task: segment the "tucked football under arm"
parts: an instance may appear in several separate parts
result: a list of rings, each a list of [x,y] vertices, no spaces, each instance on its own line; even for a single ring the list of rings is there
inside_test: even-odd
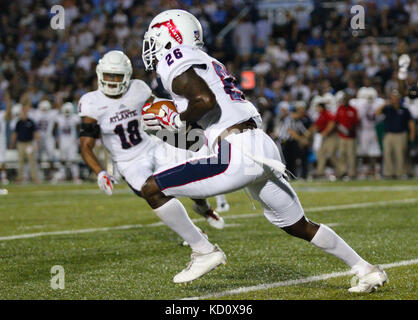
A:
[[[205,114],[215,107],[217,102],[214,94],[203,79],[194,71],[193,66],[186,71],[174,79],[172,83],[172,89],[175,94],[185,97],[189,102],[188,106],[186,111],[180,114],[180,118],[182,121],[195,122],[202,118]]]

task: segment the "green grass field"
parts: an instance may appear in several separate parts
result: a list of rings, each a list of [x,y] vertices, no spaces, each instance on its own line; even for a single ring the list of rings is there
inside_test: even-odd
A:
[[[175,285],[172,281],[173,276],[188,264],[191,252],[189,248],[181,246],[181,239],[161,223],[143,200],[138,198],[125,185],[117,185],[115,194],[110,197],[101,193],[95,184],[72,185],[8,186],[9,195],[0,197],[0,299],[177,299],[199,297],[206,299],[377,299],[417,299],[418,264],[418,181],[389,181],[365,182],[299,182],[293,183],[308,216],[313,221],[328,224],[367,260],[375,264],[387,265],[386,269],[390,282],[375,293],[358,295],[348,293],[351,277],[345,264],[303,241],[289,236],[269,223],[264,217],[258,203],[254,211],[250,201],[242,191],[227,195],[232,210],[224,214],[226,226],[223,230],[211,229],[202,218],[192,211],[190,199],[182,200],[196,224],[204,229],[213,243],[218,243],[228,256],[227,265],[187,285]],[[52,290],[50,268],[55,265],[61,265],[65,271],[65,289]]]

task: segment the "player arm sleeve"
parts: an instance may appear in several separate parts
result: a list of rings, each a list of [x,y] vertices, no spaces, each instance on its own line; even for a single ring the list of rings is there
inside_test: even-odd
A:
[[[84,96],[79,100],[78,107],[78,116],[81,118],[86,117],[91,118],[97,121],[98,121],[99,116],[97,106],[95,106],[91,98],[85,98],[85,96]]]
[[[97,139],[100,137],[100,126],[96,123],[88,123],[82,122],[80,125],[80,131],[79,136],[82,137],[91,137]]]

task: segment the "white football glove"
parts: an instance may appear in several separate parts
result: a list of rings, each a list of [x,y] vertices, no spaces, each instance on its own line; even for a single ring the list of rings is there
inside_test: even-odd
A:
[[[410,64],[410,60],[411,62],[409,55],[405,54],[403,54],[399,57],[398,62],[399,68],[398,75],[398,79],[403,80],[405,80],[407,77],[407,70]]]
[[[162,126],[172,131],[177,131],[181,128],[185,126],[186,124],[185,122],[181,121],[180,116],[180,114],[174,111],[165,105],[162,105],[160,112],[160,114],[156,116]]]
[[[113,191],[113,184],[116,184],[117,182],[114,178],[105,171],[103,169],[98,175],[98,185],[100,189],[108,195],[112,195]]]
[[[142,126],[145,131],[157,131],[162,129],[162,127],[159,120],[157,118],[155,114],[151,113],[147,113],[142,115]]]

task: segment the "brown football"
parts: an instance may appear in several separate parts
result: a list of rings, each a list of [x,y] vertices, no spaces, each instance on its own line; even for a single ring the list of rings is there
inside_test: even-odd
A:
[[[161,100],[156,102],[155,102],[150,105],[145,105],[142,110],[142,114],[151,113],[152,113],[162,118],[165,115],[163,110],[160,108],[164,105],[165,105],[172,110],[176,112],[178,112],[176,107],[173,102],[174,101],[168,100]]]

